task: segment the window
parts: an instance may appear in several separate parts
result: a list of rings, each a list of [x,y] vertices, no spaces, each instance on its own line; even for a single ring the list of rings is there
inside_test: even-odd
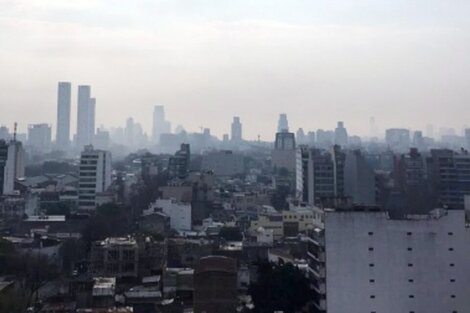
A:
[[[453,283],[455,282],[455,279],[450,279],[450,282]]]
[[[408,263],[408,267],[413,267],[413,264],[412,263]]]
[[[414,295],[409,295],[409,298],[412,299],[414,298]]]
[[[453,232],[448,232],[448,235],[451,236],[453,235]]]
[[[374,267],[374,265],[375,264],[371,263],[370,262],[369,267]]]
[[[452,248],[447,249],[450,251],[454,251],[454,249]]]
[[[413,249],[410,247],[407,248],[408,251],[412,251]]]
[[[456,265],[454,263],[450,263],[450,267],[454,267]]]
[[[455,295],[451,295],[451,298],[456,298],[456,296]]]
[[[371,300],[372,299],[375,299],[375,295],[370,295]]]
[[[407,236],[411,236],[412,234],[412,232],[407,232]]]
[[[373,235],[373,232],[368,232],[368,235],[371,236]]]
[[[415,281],[412,279],[408,279],[408,282],[413,283]]]
[[[371,283],[375,283],[375,279],[370,279],[369,282]]]
[[[373,247],[369,247],[368,250],[370,251],[374,251],[374,248]]]

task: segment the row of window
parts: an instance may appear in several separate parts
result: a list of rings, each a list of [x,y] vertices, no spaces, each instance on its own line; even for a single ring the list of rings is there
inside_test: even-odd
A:
[[[369,237],[370,236],[374,235],[374,232],[368,232]],[[452,232],[448,232],[449,237],[450,236],[452,236],[455,234]],[[410,232],[405,233],[408,235],[406,236],[410,236],[414,233]]]
[[[375,279],[369,279],[369,283],[375,283]],[[408,279],[409,284],[410,283],[414,283],[414,279]],[[449,280],[451,283],[455,283],[456,281],[455,279],[451,279]]]
[[[408,267],[412,267],[415,265],[412,263],[408,263],[407,265]],[[369,267],[373,267],[376,265],[373,263],[369,263]],[[455,264],[454,263],[450,263],[449,266],[451,267],[455,267]]]
[[[408,298],[413,299],[416,297],[413,295],[409,295]],[[374,295],[370,295],[370,299],[375,299],[376,296]],[[451,295],[450,298],[455,299],[456,297],[455,295]]]
[[[459,312],[455,310],[450,313],[457,313]],[[417,313],[414,311],[409,311],[409,313]],[[371,311],[371,313],[378,313],[375,311]]]
[[[374,251],[374,248],[373,247],[369,247],[368,250],[369,251]],[[413,251],[413,248],[409,247],[408,246],[407,251]],[[454,248],[450,247],[452,248],[448,248],[448,251],[454,251]]]

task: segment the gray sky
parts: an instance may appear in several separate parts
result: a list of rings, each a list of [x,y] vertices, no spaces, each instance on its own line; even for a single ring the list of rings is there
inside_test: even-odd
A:
[[[334,127],[337,120],[343,120],[351,133],[367,135],[369,116],[374,116],[382,128],[393,126],[422,129],[428,121],[438,126],[453,126],[459,131],[463,125],[470,124],[470,91],[468,77],[470,73],[470,0],[270,0],[40,0],[0,0],[0,124],[11,126],[16,119],[24,132],[27,123],[56,123],[56,90],[58,81],[72,81],[73,85],[72,133],[75,132],[76,108],[76,85],[92,84],[92,93],[97,99],[97,125],[114,126],[123,125],[128,115],[142,123],[146,131],[150,130],[153,105],[162,103],[173,125],[182,124],[189,130],[196,131],[200,126],[209,127],[216,136],[229,132],[232,115],[239,115],[244,125],[244,137],[255,138],[258,133],[265,140],[273,139],[279,112],[287,113],[292,131],[302,126],[305,130]]]

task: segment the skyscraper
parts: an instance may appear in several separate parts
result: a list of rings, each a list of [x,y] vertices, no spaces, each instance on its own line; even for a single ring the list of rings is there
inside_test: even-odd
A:
[[[11,140],[7,146],[2,142],[0,145],[0,165],[4,165],[3,172],[3,186],[2,190],[3,194],[12,194],[15,189],[15,181],[17,178],[24,177],[25,173],[25,153],[21,142],[16,141],[16,135],[15,135],[13,140]],[[6,160],[5,157],[5,151],[6,153]]]
[[[57,116],[56,139],[56,143],[59,148],[65,148],[69,146],[70,140],[70,125],[71,103],[71,83],[67,82],[59,82],[58,85],[57,110]]]
[[[90,86],[78,86],[77,116],[77,126],[76,143],[78,148],[82,149],[83,146],[91,144],[92,142],[91,134],[94,133],[89,129],[92,125],[92,117],[94,121],[94,109],[92,114],[92,109],[96,105],[92,105],[92,101],[90,95]]]
[[[282,131],[288,132],[289,128],[288,124],[287,115],[285,113],[281,113],[283,114],[280,114],[278,122],[278,132],[284,132]]]
[[[153,119],[153,126],[152,135],[154,143],[160,143],[160,135],[166,133],[171,133],[171,126],[170,122],[165,120],[165,117],[164,106],[160,105],[156,105],[154,108]]]
[[[96,98],[90,98],[89,116],[88,131],[88,135],[87,137],[90,144],[92,144],[94,140],[95,132],[95,128],[96,102]]]
[[[348,134],[343,122],[341,121],[339,121],[335,130],[335,144],[344,147],[346,147],[348,143]]]
[[[240,143],[242,140],[242,124],[240,123],[240,119],[238,116],[234,116],[236,117],[233,117],[233,121],[231,125],[231,139],[232,143]]]

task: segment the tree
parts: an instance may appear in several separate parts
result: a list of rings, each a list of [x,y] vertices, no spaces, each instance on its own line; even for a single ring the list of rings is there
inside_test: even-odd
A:
[[[132,226],[131,220],[131,209],[111,203],[107,203],[98,207],[95,214],[91,216],[85,228],[82,233],[84,240],[86,244],[87,250],[90,248],[93,241],[100,240],[110,237],[114,237],[127,235],[131,230],[130,226]]]
[[[253,312],[260,313],[271,313],[275,311],[282,311],[286,313],[292,313],[299,312],[307,303],[310,299],[310,290],[309,283],[303,272],[296,267],[289,263],[285,264],[277,264],[266,262],[261,262],[257,264],[258,266],[258,277],[257,281],[249,286],[248,292],[252,297],[255,307]]]
[[[50,263],[47,256],[36,253],[32,253],[26,254],[16,251],[12,245],[8,242],[0,238],[0,275],[12,275],[19,284],[21,293],[16,293],[12,294],[7,306],[1,306],[2,310],[13,308],[18,305],[17,301],[27,304],[31,304],[33,297],[44,284],[58,276],[58,270],[56,266]]]
[[[287,201],[287,197],[290,195],[290,187],[285,185],[279,185],[274,192],[271,197],[271,203],[273,207],[277,210],[288,210],[289,206]]]

